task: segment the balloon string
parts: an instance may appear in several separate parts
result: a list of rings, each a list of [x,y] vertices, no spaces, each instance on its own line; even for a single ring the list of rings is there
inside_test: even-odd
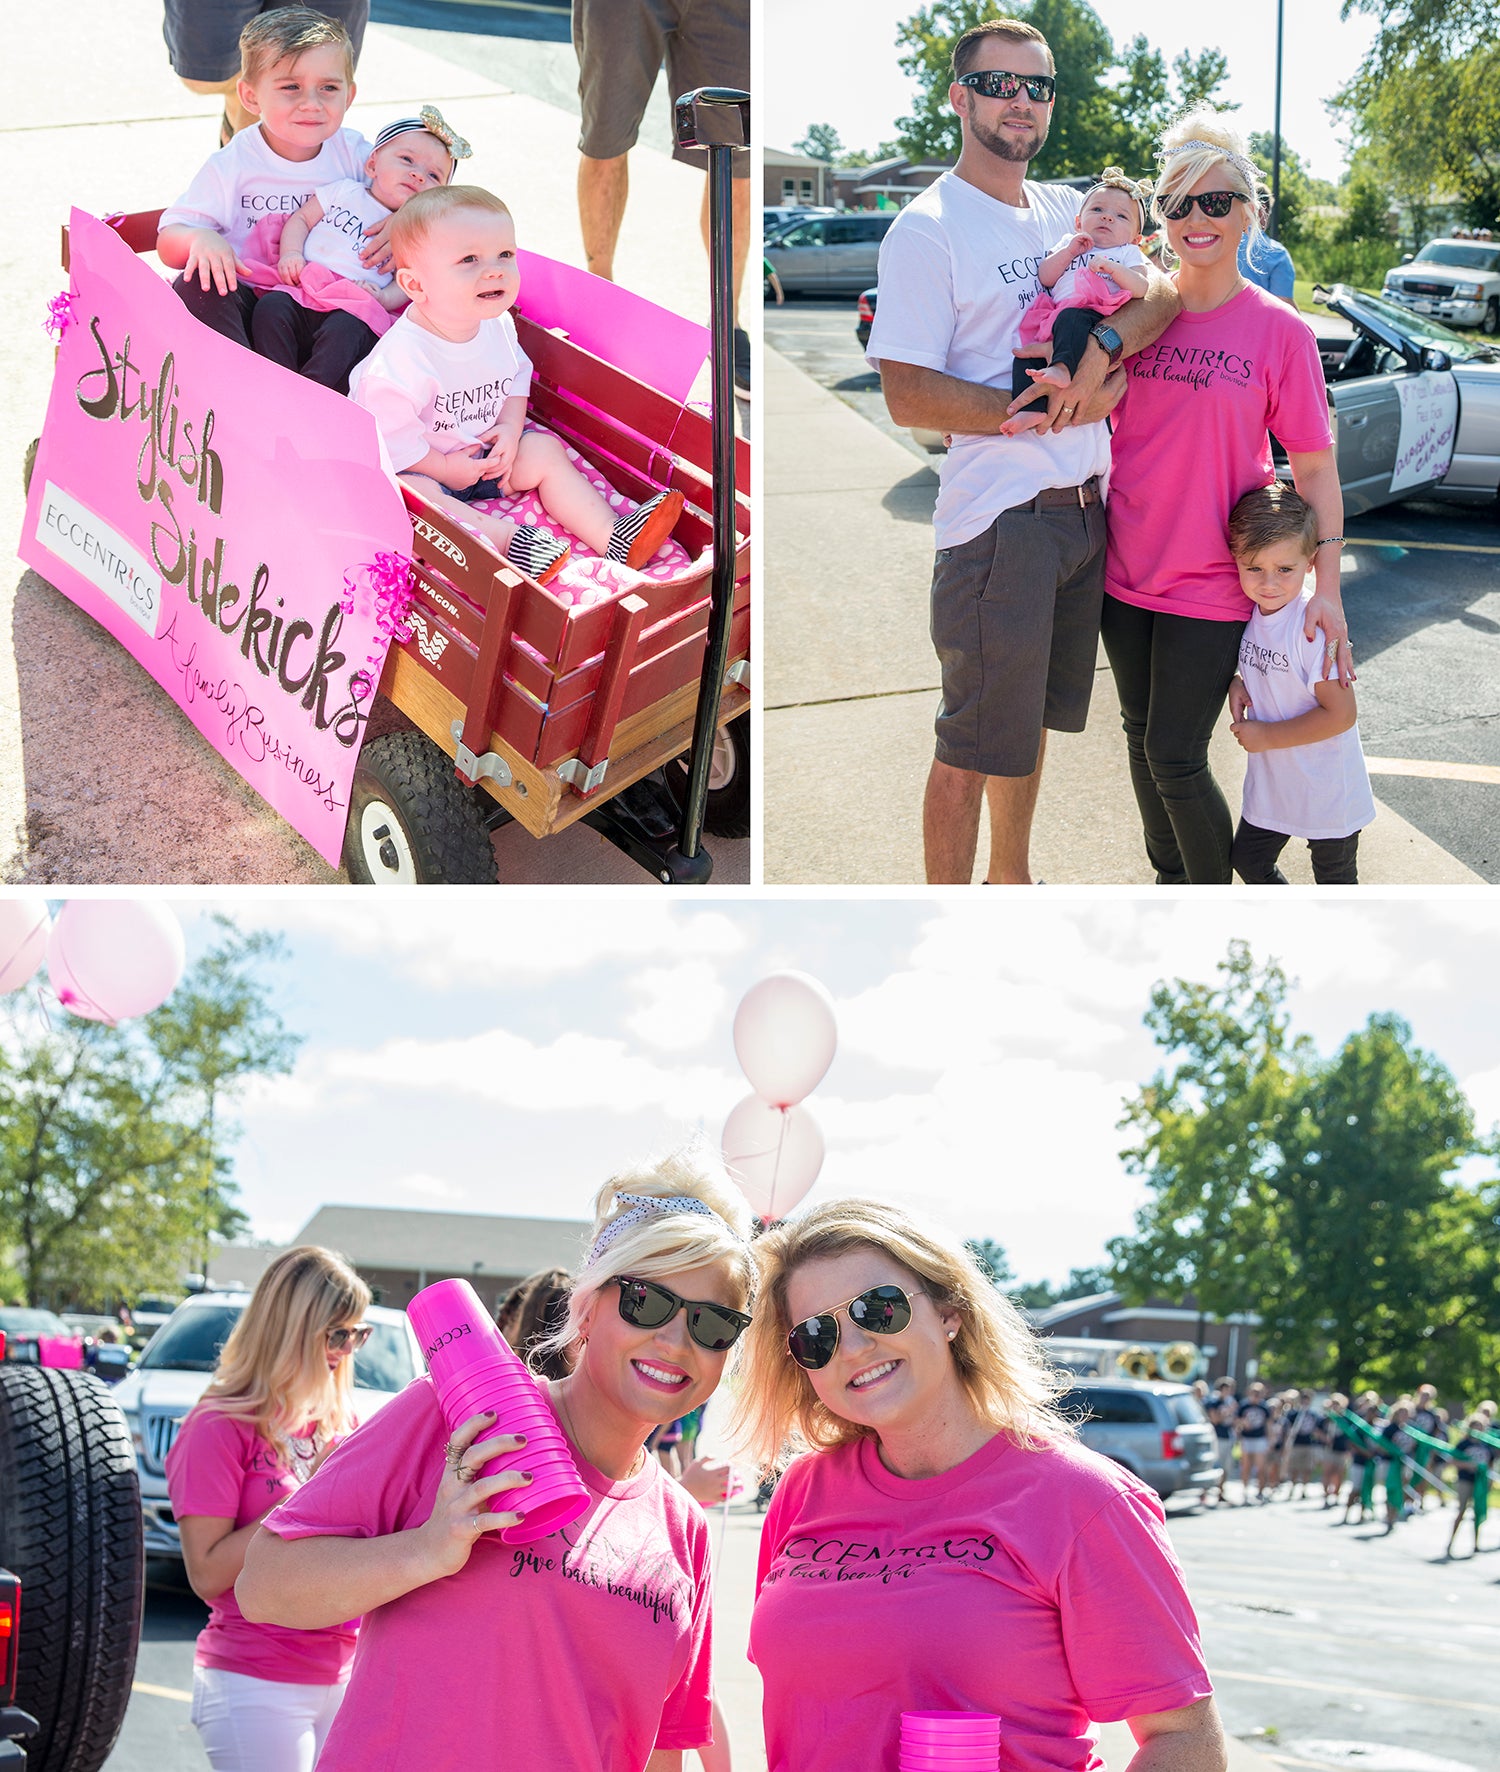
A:
[[[773,1175],[769,1193],[767,1216],[767,1225],[776,1223],[774,1207],[776,1188],[789,1119],[789,1109],[783,1106],[780,1110],[781,1117],[775,1161],[773,1167]]]

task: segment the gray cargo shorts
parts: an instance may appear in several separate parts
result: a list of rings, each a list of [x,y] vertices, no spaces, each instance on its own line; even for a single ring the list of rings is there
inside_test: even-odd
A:
[[[172,68],[180,78],[214,85],[237,77],[241,65],[239,35],[251,20],[286,0],[165,0],[164,35]],[[352,41],[354,58],[357,64],[370,7],[370,0],[316,0],[313,9],[344,24]]]
[[[638,128],[664,60],[671,100],[705,85],[750,90],[750,0],[573,0],[572,33],[578,59],[582,125],[579,149],[589,159],[611,159],[626,154],[636,143]],[[741,138],[737,111],[700,113],[706,139],[737,146]],[[673,159],[702,169],[708,164],[705,151],[674,148]],[[736,178],[749,177],[751,154],[734,154],[731,167]]]
[[[1103,502],[1040,505],[1040,500],[1003,512],[981,535],[936,553],[931,594],[931,634],[941,668],[941,701],[935,723],[937,759],[952,767],[992,776],[1023,777],[1036,770],[1043,729],[1079,733],[1085,726],[1096,665],[1104,573],[1105,516]]]

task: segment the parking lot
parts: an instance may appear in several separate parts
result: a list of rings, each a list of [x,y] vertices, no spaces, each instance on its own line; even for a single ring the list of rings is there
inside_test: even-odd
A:
[[[1494,506],[1476,508],[1428,500],[1399,503],[1347,520],[1344,591],[1359,673],[1360,729],[1378,800],[1486,882],[1500,881],[1500,570],[1500,527]],[[907,526],[929,521],[937,484],[935,460],[888,420],[876,375],[868,369],[855,336],[856,308],[852,299],[800,299],[766,309],[766,345],[902,447],[912,459],[911,472],[887,489],[883,502]],[[774,569],[775,511],[767,507],[773,562],[767,581],[767,712],[815,707],[817,674],[795,611],[777,614],[785,585]],[[919,632],[925,625],[926,582],[912,576],[907,668],[898,675],[901,693],[928,695],[936,690],[936,665]],[[768,873],[768,878],[821,878],[812,852],[800,873]],[[797,668],[778,671],[778,649],[798,643]],[[844,556],[839,566],[858,583],[860,562]],[[768,811],[775,812],[775,785],[768,780]],[[850,697],[852,685],[841,681],[835,694]],[[774,459],[778,436],[773,425],[768,446]]]
[[[1432,1511],[1403,1525],[1388,1539],[1377,1525],[1343,1527],[1311,1500],[1244,1509],[1170,1506],[1167,1523],[1202,1625],[1206,1655],[1228,1733],[1278,1768],[1363,1768],[1365,1772],[1493,1772],[1500,1705],[1492,1672],[1500,1655],[1500,1529],[1492,1518],[1486,1534],[1493,1548],[1448,1564],[1442,1559],[1452,1513]],[[188,1716],[193,1640],[206,1614],[171,1566],[153,1563],[135,1690],[122,1736],[106,1772],[204,1772],[207,1763]],[[732,1511],[723,1535],[718,1599],[716,1688],[731,1724],[736,1772],[763,1769],[755,1675],[743,1656],[761,1517],[747,1504]],[[1105,1756],[1113,1772],[1123,1772],[1116,1731]],[[1256,1767],[1253,1756],[1236,1755],[1235,1772]]]

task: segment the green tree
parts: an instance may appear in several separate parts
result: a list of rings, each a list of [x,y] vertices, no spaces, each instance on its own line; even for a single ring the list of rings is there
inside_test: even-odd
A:
[[[1009,1291],[1015,1279],[1004,1247],[993,1239],[987,1238],[980,1240],[970,1239],[965,1241],[965,1248],[995,1287]]]
[[[1445,1066],[1413,1045],[1409,1028],[1395,1015],[1376,1015],[1326,1060],[1287,1027],[1287,978],[1274,961],[1257,965],[1245,944],[1235,942],[1213,986],[1178,980],[1155,986],[1147,1022],[1168,1060],[1130,1103],[1123,1124],[1138,1134],[1123,1160],[1145,1180],[1152,1196],[1137,1216],[1137,1235],[1111,1244],[1117,1282],[1134,1302],[1157,1292],[1190,1293],[1208,1314],[1257,1311],[1264,1356],[1280,1371],[1347,1389],[1360,1382],[1406,1386],[1425,1376],[1452,1392],[1479,1377],[1500,1333],[1500,1185],[1466,1186],[1455,1170],[1476,1148],[1469,1106]]]
[[[184,1267],[202,1258],[208,1237],[242,1225],[225,1149],[233,1134],[222,1111],[252,1077],[289,1071],[297,1042],[283,1027],[260,968],[280,950],[274,936],[242,934],[222,919],[218,943],[190,969],[167,1004],[142,1020],[113,1027],[66,1017],[54,1028],[41,1028],[26,998],[11,1009],[9,1035],[0,1045],[0,1247],[8,1247],[26,1299],[67,1306],[177,1286]]]
[[[1104,1265],[1071,1269],[1067,1280],[1058,1287],[1045,1280],[1030,1282],[1018,1287],[1007,1288],[1016,1303],[1034,1311],[1044,1310],[1055,1304],[1114,1290],[1114,1281],[1110,1269]]]
[[[1176,107],[1179,112],[1189,112],[1205,106],[1231,111],[1239,109],[1239,104],[1227,102],[1218,91],[1228,76],[1228,61],[1224,53],[1215,48],[1204,49],[1196,58],[1185,49],[1172,64],[1176,80]]]
[[[794,150],[831,165],[839,162],[846,151],[835,126],[823,122],[810,125],[804,137],[793,143]]]

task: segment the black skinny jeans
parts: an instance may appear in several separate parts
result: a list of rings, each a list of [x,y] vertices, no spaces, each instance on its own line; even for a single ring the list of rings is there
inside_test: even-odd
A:
[[[1230,884],[1232,825],[1230,810],[1208,764],[1209,741],[1237,667],[1243,622],[1210,620],[1155,612],[1127,604],[1105,594],[1101,635],[1117,687],[1133,785],[1140,813],[1147,852],[1159,884]]]
[[[1232,867],[1246,884],[1289,884],[1276,863],[1291,837],[1253,825],[1242,817],[1235,834],[1231,854]],[[1359,835],[1357,831],[1340,839],[1308,839],[1315,882],[1320,885],[1357,885],[1357,856]]]

